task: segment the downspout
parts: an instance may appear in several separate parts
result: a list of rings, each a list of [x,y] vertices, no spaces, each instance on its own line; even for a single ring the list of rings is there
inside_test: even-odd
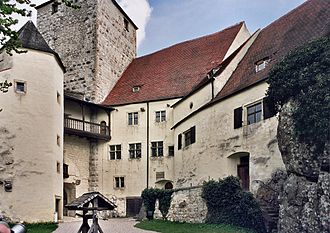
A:
[[[212,90],[210,91],[212,91],[211,96],[212,94],[212,101],[214,98],[214,94],[215,96],[214,91],[214,79],[212,76],[211,82],[211,86]]]
[[[147,181],[146,179],[147,183],[147,188],[149,188],[149,102],[147,102],[147,134],[146,143],[147,149],[146,147],[147,155]]]

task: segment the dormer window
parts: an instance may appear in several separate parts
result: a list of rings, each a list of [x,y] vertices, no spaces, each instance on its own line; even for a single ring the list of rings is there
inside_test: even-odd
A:
[[[258,72],[264,69],[265,69],[268,64],[270,60],[267,56],[266,58],[264,58],[260,60],[255,63],[255,68],[256,72]]]
[[[140,86],[134,86],[132,89],[133,92],[136,93],[140,91]]]

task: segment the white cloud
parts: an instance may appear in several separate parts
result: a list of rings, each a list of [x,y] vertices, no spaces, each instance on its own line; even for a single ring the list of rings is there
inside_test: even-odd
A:
[[[146,27],[150,18],[152,10],[152,9],[149,4],[148,0],[118,0],[118,2],[124,10],[133,21],[138,27],[139,29],[137,32],[137,45],[138,47],[145,38],[146,34]]]

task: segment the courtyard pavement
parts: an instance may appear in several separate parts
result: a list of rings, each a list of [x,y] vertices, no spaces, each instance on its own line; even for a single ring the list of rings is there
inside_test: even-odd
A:
[[[154,231],[148,231],[139,229],[134,227],[134,225],[138,222],[131,218],[113,218],[115,219],[105,220],[107,221],[100,220],[99,222],[102,229],[104,233],[154,233]],[[63,223],[60,223],[59,226],[53,233],[77,233],[82,223],[83,222],[79,219],[69,218],[65,218]]]

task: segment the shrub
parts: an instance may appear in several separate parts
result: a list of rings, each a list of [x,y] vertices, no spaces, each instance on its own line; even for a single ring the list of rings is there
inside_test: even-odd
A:
[[[258,232],[261,233],[267,232],[263,220],[262,213],[258,204],[251,193],[242,190],[238,178],[230,176],[222,180],[216,181],[212,180],[207,182],[203,185],[202,197],[205,199],[208,209],[207,219],[207,223],[226,224],[230,224],[234,225],[248,228],[253,229]]]
[[[161,212],[164,219],[166,219],[166,216],[170,207],[171,200],[171,196],[173,192],[172,190],[168,190],[153,188],[149,188],[151,189],[144,189],[141,195],[146,211],[154,211],[155,209],[155,205],[157,198],[159,201],[159,209]]]

